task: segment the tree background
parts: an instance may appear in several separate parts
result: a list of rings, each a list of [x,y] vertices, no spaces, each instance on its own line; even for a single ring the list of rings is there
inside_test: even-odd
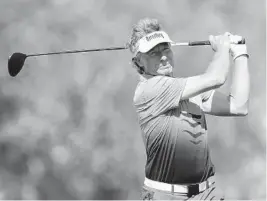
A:
[[[128,42],[132,25],[144,17],[157,18],[174,41],[206,40],[210,34],[216,35],[228,31],[245,37],[250,55],[251,92],[249,116],[237,118],[230,117],[226,118],[208,116],[209,138],[213,161],[216,166],[218,181],[218,187],[224,191],[228,199],[265,199],[266,193],[266,65],[266,25],[265,12],[266,6],[264,0],[204,0],[200,1],[192,0],[75,0],[0,0],[0,7],[0,163],[0,199],[139,199],[140,192],[144,177],[145,153],[132,100],[138,79],[138,75],[130,65],[131,55],[128,51],[113,51],[31,58],[27,59],[23,71],[15,78],[9,77],[7,70],[7,59],[14,51],[28,53],[75,49],[121,46]],[[197,75],[205,70],[213,54],[210,47],[175,47],[175,75],[186,76]],[[226,84],[220,90],[224,92],[229,91],[231,75]]]

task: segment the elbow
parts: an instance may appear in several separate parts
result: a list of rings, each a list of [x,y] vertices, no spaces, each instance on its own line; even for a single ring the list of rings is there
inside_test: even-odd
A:
[[[213,82],[214,89],[219,88],[224,85],[226,81],[226,77],[222,76],[219,76],[214,79],[212,79],[212,84]]]
[[[225,76],[219,76],[218,78],[217,76],[216,82],[218,86],[220,86],[224,85],[227,79],[227,77]]]
[[[249,108],[248,110],[248,105],[246,104],[238,107],[233,107],[234,109],[233,113],[237,116],[247,116],[248,114]]]
[[[225,84],[226,80],[226,76],[214,74],[215,73],[206,73],[205,75],[205,79],[208,83],[208,84],[211,89],[215,89],[219,88],[223,85]]]

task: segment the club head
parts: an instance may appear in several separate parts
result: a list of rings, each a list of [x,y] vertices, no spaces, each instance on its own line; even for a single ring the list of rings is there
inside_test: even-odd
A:
[[[14,53],[9,57],[8,62],[8,71],[10,75],[10,76],[15,77],[21,70],[27,57],[27,55],[22,53],[17,52],[15,53]]]

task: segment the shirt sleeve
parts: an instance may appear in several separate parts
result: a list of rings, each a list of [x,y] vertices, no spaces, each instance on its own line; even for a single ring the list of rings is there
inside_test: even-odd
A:
[[[180,99],[186,84],[186,78],[175,78],[163,76],[159,78],[161,79],[156,80],[152,83],[151,83],[149,88],[150,90],[148,94],[147,100],[149,101],[148,108],[149,112],[152,116],[156,116],[161,114],[171,109],[177,108],[179,105]]]

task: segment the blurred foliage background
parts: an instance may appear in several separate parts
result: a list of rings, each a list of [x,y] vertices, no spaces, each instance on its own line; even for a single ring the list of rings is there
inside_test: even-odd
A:
[[[216,35],[228,31],[245,37],[250,55],[251,89],[249,116],[238,118],[229,117],[225,118],[208,116],[209,138],[213,161],[216,166],[218,179],[218,187],[224,191],[228,199],[265,199],[266,193],[266,54],[265,46],[266,38],[265,0],[204,0],[200,1],[192,0],[75,0],[0,0],[0,153],[0,199],[139,199],[140,192],[144,177],[145,152],[132,100],[138,78],[137,74],[130,64],[131,54],[127,51],[113,51],[31,58],[27,59],[23,71],[15,78],[8,77],[7,68],[7,58],[14,52],[18,51],[26,53],[43,52],[61,50],[121,46],[128,42],[132,25],[144,17],[157,18],[174,41],[206,40],[210,34]],[[176,67],[174,75],[191,76],[204,72],[213,54],[210,47],[174,47]],[[229,92],[231,75],[226,84],[219,90]]]

